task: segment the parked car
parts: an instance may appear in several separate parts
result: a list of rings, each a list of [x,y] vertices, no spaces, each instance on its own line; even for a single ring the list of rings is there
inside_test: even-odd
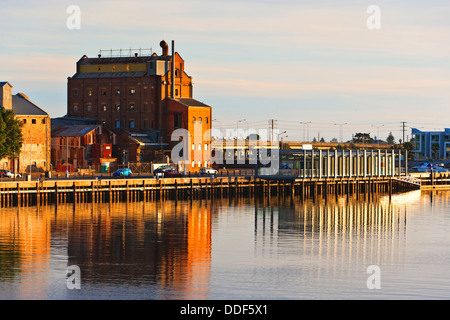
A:
[[[159,173],[162,173],[169,170],[174,170],[174,167],[170,165],[165,165],[160,167],[159,167],[154,170],[153,172],[155,175]]]
[[[449,172],[449,170],[445,168],[442,164],[433,164],[429,162],[425,162],[425,163],[420,164],[411,168],[409,171],[412,172],[431,172],[432,169],[433,171],[434,172],[440,173],[443,172]]]
[[[2,177],[15,178],[13,177],[20,178],[21,178],[21,174],[12,172],[13,171],[7,170],[0,170],[0,176]]]
[[[119,169],[113,173],[113,176],[130,176],[132,175],[132,171],[128,168],[121,168],[123,169]]]
[[[212,168],[208,167],[202,167],[201,169],[200,167],[199,173],[202,174],[208,174],[215,175],[219,172],[218,171]]]
[[[163,172],[165,178],[172,178],[181,177],[182,175],[182,174],[175,170],[166,170],[165,172],[164,170],[164,174]]]

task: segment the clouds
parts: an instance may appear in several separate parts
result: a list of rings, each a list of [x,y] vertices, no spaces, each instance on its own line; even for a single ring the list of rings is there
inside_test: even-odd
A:
[[[186,71],[194,78],[196,98],[206,102],[213,101],[215,117],[232,122],[247,110],[260,120],[270,115],[276,118],[276,112],[264,107],[265,113],[257,112],[259,107],[274,99],[282,99],[300,105],[307,102],[311,119],[332,111],[336,121],[358,122],[362,114],[349,112],[366,108],[366,113],[377,117],[376,121],[389,121],[390,117],[404,116],[419,121],[421,117],[408,112],[412,106],[418,107],[418,103],[431,110],[440,110],[450,102],[446,92],[450,82],[449,63],[450,49],[448,16],[450,5],[436,0],[425,3],[421,1],[333,1],[329,0],[309,1],[255,1],[183,0],[155,1],[28,1],[21,0],[2,4],[2,13],[0,43],[1,53],[0,66],[1,74],[23,91],[35,94],[42,106],[53,115],[61,115],[61,106],[66,104],[64,91],[58,101],[49,97],[45,84],[65,91],[67,77],[74,74],[76,61],[84,54],[95,56],[99,49],[153,47],[154,51],[159,52],[159,40],[176,40],[177,51],[186,59]],[[382,30],[369,31],[366,26],[367,7],[374,4],[381,8]],[[74,4],[81,8],[81,30],[68,30],[66,26],[67,7]],[[340,114],[329,105],[337,105],[344,111]],[[391,110],[390,114],[377,114],[376,110]],[[290,108],[284,108],[279,118],[285,117]],[[299,116],[296,108],[292,110],[292,117]]]

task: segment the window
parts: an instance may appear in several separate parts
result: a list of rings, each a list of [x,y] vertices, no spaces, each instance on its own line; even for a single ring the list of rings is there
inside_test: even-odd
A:
[[[101,95],[104,96],[108,95],[107,94],[107,93],[106,89],[102,89],[101,91]]]
[[[202,165],[202,161],[198,161],[198,167],[200,168]]]
[[[206,117],[205,119],[205,123],[208,124],[209,122],[208,123],[208,118]]]
[[[202,150],[202,145],[200,142],[198,145],[198,150]]]
[[[129,123],[129,127],[130,129],[134,129],[135,127],[135,121],[133,120],[132,119]]]
[[[91,112],[92,110],[92,106],[93,105],[89,104],[87,106],[87,112]]]
[[[115,109],[117,110],[115,111],[120,111],[120,104],[116,104]]]
[[[130,95],[135,95],[136,91],[135,89],[130,89]]]
[[[134,111],[135,109],[135,105],[134,104],[130,104],[130,111]]]
[[[175,89],[175,96],[178,96],[179,94],[179,90],[177,89]]]
[[[88,95],[90,98],[93,94],[93,91],[90,89],[88,89]]]
[[[32,124],[36,124],[36,119],[32,119]]]
[[[120,96],[120,89],[115,89],[115,94],[116,96]]]
[[[115,128],[120,129],[120,122],[121,121],[117,120],[115,122]]]
[[[192,150],[195,150],[195,144],[192,144]]]
[[[106,105],[102,105],[102,111],[105,112],[107,111],[107,106]]]
[[[78,112],[78,105],[74,105],[73,108],[73,112]]]
[[[46,120],[44,117],[41,121],[41,124],[46,124]]]
[[[73,96],[78,96],[78,89],[74,89],[73,92]]]
[[[28,120],[24,119],[22,120],[23,124],[26,124],[28,122],[26,121]]]
[[[204,150],[207,151],[208,149],[208,144],[205,144],[204,146]]]
[[[182,124],[182,114],[180,113],[176,113],[174,116],[174,129],[176,129],[181,128]]]
[[[195,166],[195,161],[192,161],[192,168],[196,167]]]

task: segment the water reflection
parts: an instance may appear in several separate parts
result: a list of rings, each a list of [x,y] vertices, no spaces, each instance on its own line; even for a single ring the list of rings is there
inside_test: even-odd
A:
[[[248,288],[236,281],[247,274],[240,268],[233,288],[224,285],[230,278],[229,270],[247,265],[256,270],[271,267],[272,273],[261,278],[252,274],[253,281],[267,284],[276,272],[295,272],[295,276],[284,282],[276,275],[278,289],[285,292],[280,296],[292,298],[287,292],[295,290],[296,277],[328,281],[337,277],[354,277],[356,270],[364,270],[369,265],[395,265],[404,260],[408,245],[408,228],[411,206],[433,203],[437,208],[449,206],[449,193],[426,193],[417,191],[391,197],[382,195],[365,201],[350,198],[303,200],[287,197],[275,197],[255,201],[251,199],[216,199],[212,201],[179,201],[65,205],[43,207],[13,208],[2,209],[0,217],[0,298],[84,298],[207,299],[226,296],[220,290],[254,290],[255,282]],[[70,265],[78,265],[82,273],[82,290],[72,292],[66,288],[65,268]],[[271,297],[271,292],[265,292],[267,298]]]

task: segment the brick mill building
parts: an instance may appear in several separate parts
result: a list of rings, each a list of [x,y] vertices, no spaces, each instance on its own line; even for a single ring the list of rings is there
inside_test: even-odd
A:
[[[50,158],[51,152],[50,148],[51,134],[51,123],[49,114],[30,100],[25,94],[21,93],[14,95],[12,93],[12,85],[7,82],[0,82],[0,105],[6,109],[13,110],[15,117],[24,123],[22,129],[23,143],[21,152],[14,161],[11,159],[0,159],[0,169],[6,169],[22,173],[35,172],[42,172],[50,170]]]
[[[172,54],[169,56],[169,46],[164,40],[160,44],[162,51],[161,56],[155,53],[143,54],[139,52],[125,51],[103,52],[94,58],[83,56],[77,63],[76,72],[73,76],[68,78],[68,117],[95,119],[101,124],[113,130],[119,135],[128,134],[132,136],[148,134],[148,139],[154,139],[147,144],[153,145],[155,150],[166,149],[166,154],[175,145],[171,141],[172,131],[180,127],[189,130],[190,134],[194,135],[193,124],[201,121],[202,135],[211,128],[212,107],[193,99],[193,80],[185,71],[185,61],[174,49],[174,42],[172,42]],[[136,156],[140,151],[128,149],[131,144],[115,145],[116,153],[121,154],[134,155],[129,159],[149,159],[148,155],[140,154]],[[189,159],[189,170],[198,170],[200,161],[202,166],[209,163],[210,157],[204,156],[201,160],[194,163]],[[201,141],[203,150],[209,150],[210,138]]]

